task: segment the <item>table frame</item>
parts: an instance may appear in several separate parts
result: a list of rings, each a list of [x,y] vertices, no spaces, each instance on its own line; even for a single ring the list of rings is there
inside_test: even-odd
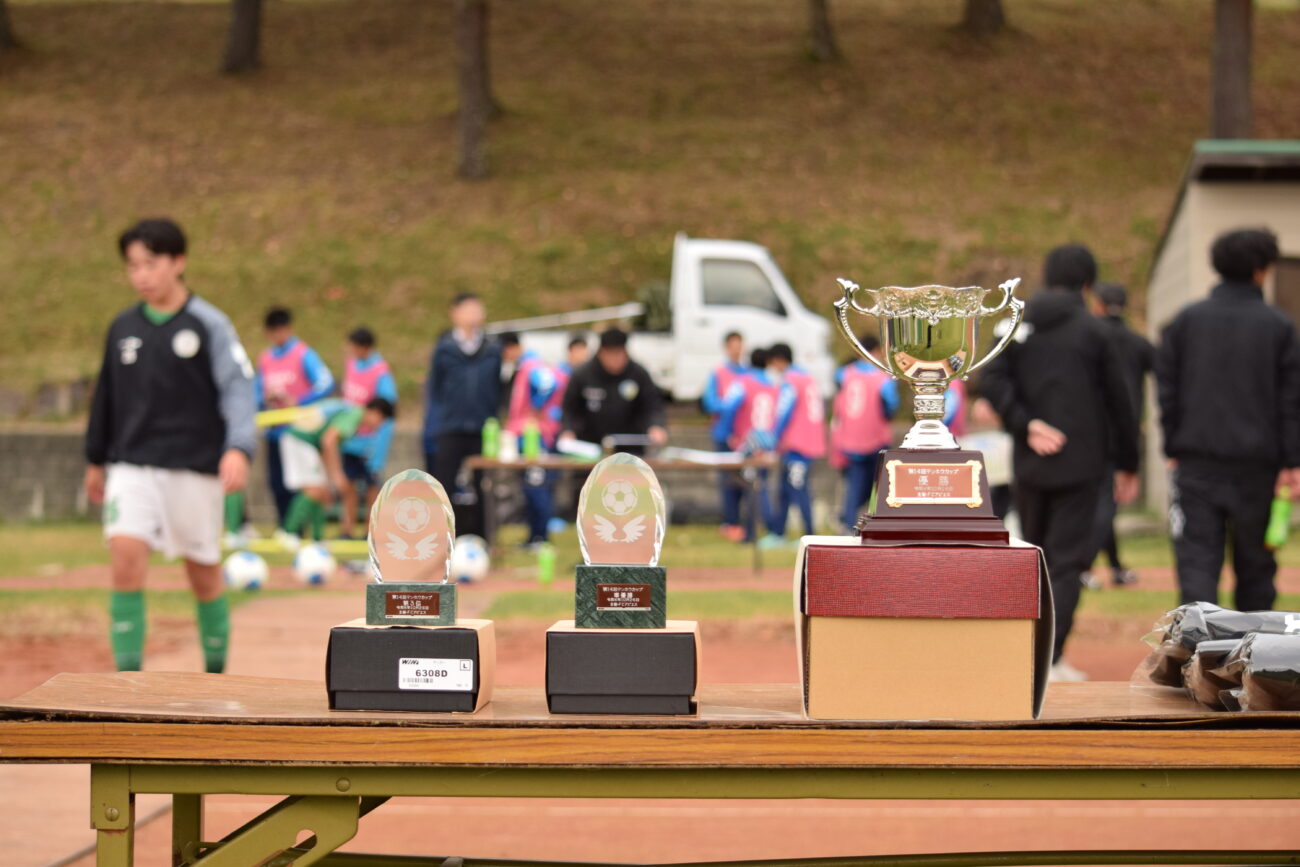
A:
[[[1126,769],[1086,768],[732,768],[444,767],[343,764],[313,766],[99,763],[92,765],[91,820],[97,832],[98,867],[129,867],[133,863],[135,794],[160,793],[172,795],[173,864],[179,867],[246,867],[250,865],[345,865],[373,867],[441,863],[407,856],[348,854],[334,852],[356,834],[360,819],[394,796],[445,797],[774,799],[781,798],[874,799],[1090,800],[1107,799],[1300,799],[1300,768]],[[1086,852],[993,853],[726,862],[731,867],[781,867],[798,864],[832,867],[897,864],[913,867],[964,867],[968,865],[1089,864],[1300,864],[1300,852],[1099,850]],[[284,799],[220,841],[204,841],[202,814],[205,794],[283,795]],[[559,867],[562,862],[526,862],[489,859],[457,859],[465,867],[524,865]],[[298,843],[304,828],[314,835]]]

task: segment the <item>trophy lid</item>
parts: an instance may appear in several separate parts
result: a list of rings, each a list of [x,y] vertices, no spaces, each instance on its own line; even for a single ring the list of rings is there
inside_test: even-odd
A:
[[[442,485],[432,476],[418,469],[407,469],[391,477],[380,491],[371,510],[368,537],[370,562],[377,582],[448,581],[455,538],[455,523],[450,501]]]
[[[661,487],[652,469],[641,458],[625,453],[615,453],[596,464],[586,481],[579,497],[577,527],[581,551],[586,564],[635,565],[657,565],[666,526],[666,507]]]

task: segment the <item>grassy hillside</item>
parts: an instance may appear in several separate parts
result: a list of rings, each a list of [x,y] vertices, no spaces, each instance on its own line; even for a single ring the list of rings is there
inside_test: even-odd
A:
[[[815,66],[803,56],[804,4],[790,0],[536,0],[494,4],[493,66],[497,95],[509,112],[491,128],[494,180],[462,183],[453,175],[450,3],[421,0],[268,3],[263,74],[235,81],[215,75],[227,14],[225,3],[11,2],[13,23],[30,50],[0,63],[0,383],[14,390],[94,372],[107,319],[132,299],[119,274],[113,238],[135,216],[164,213],[182,220],[192,235],[191,284],[231,313],[253,349],[263,308],[274,301],[299,308],[302,334],[335,357],[345,329],[363,321],[376,329],[407,390],[419,383],[430,337],[443,326],[444,299],[464,288],[482,292],[497,316],[527,315],[627,299],[643,284],[667,276],[672,233],[751,239],[768,245],[807,302],[825,309],[840,273],[866,284],[930,280],[991,283],[1017,273],[1033,278],[1046,247],[1070,238],[1094,245],[1106,276],[1139,286],[1190,145],[1206,128],[1210,2],[1006,0],[1015,31],[983,44],[954,32],[960,0],[834,0],[844,63]],[[1264,8],[1257,17],[1256,104],[1260,137],[1300,137],[1300,13]]]

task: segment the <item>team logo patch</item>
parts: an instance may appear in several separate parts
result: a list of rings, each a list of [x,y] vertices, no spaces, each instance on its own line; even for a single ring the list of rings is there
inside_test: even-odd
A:
[[[197,333],[190,329],[183,329],[174,335],[172,341],[172,348],[176,356],[182,358],[192,358],[198,353],[201,341]]]
[[[630,402],[636,398],[639,393],[639,386],[634,380],[625,380],[619,383],[618,389],[620,396],[625,400]]]
[[[137,337],[127,337],[119,341],[120,360],[123,365],[132,365],[138,360],[138,352],[142,345],[142,340]]]

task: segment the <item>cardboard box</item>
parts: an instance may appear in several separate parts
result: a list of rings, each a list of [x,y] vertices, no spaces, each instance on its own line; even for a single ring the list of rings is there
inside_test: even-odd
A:
[[[805,537],[801,543],[794,576],[795,621],[805,712],[809,718],[883,720],[1008,720],[1036,718],[1041,709],[1051,654],[1053,617],[1046,569],[1040,549],[1015,540],[1008,546],[927,545],[871,546],[850,537]]]
[[[460,620],[453,626],[370,626],[362,618],[331,628],[326,661],[326,679],[330,708],[341,710],[448,712],[475,712],[491,700],[495,671],[496,653],[493,621],[487,620]]]
[[[546,633],[546,686],[549,711],[553,713],[630,714],[690,714],[695,712],[694,696],[698,680],[700,644],[696,621],[668,621],[664,629],[579,629],[571,619],[555,623]]]

